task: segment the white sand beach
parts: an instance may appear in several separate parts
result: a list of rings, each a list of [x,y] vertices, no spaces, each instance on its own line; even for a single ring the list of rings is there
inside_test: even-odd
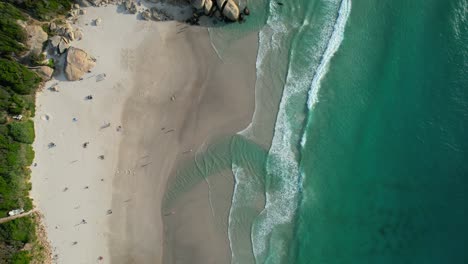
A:
[[[91,73],[85,75],[82,81],[69,82],[61,75],[47,83],[44,90],[38,93],[35,122],[36,130],[36,139],[34,146],[37,166],[32,168],[32,195],[35,203],[43,214],[49,240],[58,263],[94,263],[101,255],[105,260],[110,258],[107,244],[109,215],[107,211],[111,209],[113,179],[117,166],[119,144],[126,130],[117,131],[117,127],[121,125],[121,117],[125,100],[132,87],[130,75],[131,69],[136,62],[133,57],[134,47],[141,42],[150,29],[146,24],[151,22],[137,20],[134,15],[116,14],[116,6],[95,8],[87,8],[87,14],[80,18],[79,27],[85,32],[82,40],[73,42],[72,46],[82,48],[98,60]],[[103,22],[100,26],[91,26],[91,21],[98,17],[102,18]],[[58,82],[58,93],[46,89]],[[97,76],[106,74],[104,80],[97,81]],[[93,100],[84,100],[87,95],[93,95]],[[54,142],[56,147],[48,148],[49,142]],[[90,142],[86,149],[82,146],[84,142]],[[110,122],[110,127],[100,128]],[[104,154],[104,161],[97,157]],[[82,223],[83,218],[87,224]]]
[[[189,27],[178,22],[158,22],[139,20],[133,15],[117,12],[116,6],[86,8],[86,14],[80,17],[78,24],[84,34],[83,40],[73,42],[72,46],[81,48],[97,59],[95,67],[79,81],[69,82],[61,75],[47,83],[44,90],[38,93],[35,122],[36,138],[34,145],[37,166],[32,168],[32,196],[37,207],[42,213],[56,263],[162,263],[164,233],[161,211],[161,203],[167,180],[173,173],[180,160],[187,159],[200,147],[216,136],[239,131],[249,124],[254,108],[255,50],[226,62],[220,60],[211,46],[207,29],[202,27]],[[251,35],[232,46],[241,52],[256,46],[256,35]],[[97,27],[90,22],[99,17],[103,23]],[[46,89],[58,82],[58,93]],[[250,59],[248,68],[243,60],[247,55]],[[185,259],[197,252],[186,252]],[[228,251],[220,259],[229,258]],[[87,95],[92,95],[93,100],[86,100]],[[89,142],[86,148],[82,147],[85,142]],[[52,141],[56,147],[48,146]]]

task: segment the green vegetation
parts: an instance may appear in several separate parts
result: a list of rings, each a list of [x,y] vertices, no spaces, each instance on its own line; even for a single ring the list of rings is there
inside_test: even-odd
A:
[[[28,120],[24,122],[15,122],[8,124],[9,132],[10,135],[15,141],[23,143],[32,144],[34,140],[34,125],[32,121],[33,120]]]
[[[18,54],[25,51],[25,47],[24,43],[26,39],[26,34],[22,27],[17,24],[15,20],[26,20],[26,17],[17,9],[9,3],[0,2],[0,56],[6,56],[12,54],[10,53]]]
[[[25,42],[27,38],[25,31],[16,21],[21,20],[25,21],[31,18],[24,13],[41,20],[47,20],[55,16],[64,14],[71,8],[72,0],[0,0],[0,217],[5,217],[11,209],[23,208],[26,212],[33,208],[32,201],[28,195],[31,188],[29,167],[32,163],[34,158],[34,152],[31,145],[34,140],[34,125],[30,117],[34,116],[35,110],[35,92],[41,80],[37,74],[18,62],[15,58],[26,50]],[[0,225],[0,263],[24,264],[32,262],[41,263],[44,258],[44,246],[38,241],[36,233],[37,221],[34,216],[27,216]],[[45,58],[38,56],[30,58],[29,63],[34,65],[43,63]],[[21,114],[22,118],[14,117]],[[47,63],[53,65],[53,60]]]
[[[31,262],[32,255],[30,250],[26,250],[28,243],[30,248],[36,244],[37,244],[36,225],[34,217],[22,217],[0,225],[0,241],[3,241],[0,244],[0,263],[10,263],[15,264],[24,263],[26,264]]]
[[[71,9],[72,1],[70,0],[22,0],[24,1],[6,0],[11,3],[19,2],[18,7],[22,9],[33,17],[40,20],[49,20],[58,15],[64,15]]]
[[[0,85],[11,88],[15,92],[23,95],[32,93],[40,82],[41,80],[39,76],[24,66],[16,62],[0,58]]]

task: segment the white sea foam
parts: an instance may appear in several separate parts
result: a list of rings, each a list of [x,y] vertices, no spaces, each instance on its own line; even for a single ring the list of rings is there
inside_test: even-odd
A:
[[[239,223],[235,220],[237,210],[241,211],[240,207],[255,207],[253,196],[250,200],[248,196],[255,193],[252,180],[243,168],[239,167],[237,164],[233,164],[232,167],[233,174],[235,175],[235,185],[232,200],[232,205],[229,212],[228,229],[228,234],[231,251],[231,263],[235,263],[244,264],[246,257],[241,254],[247,250],[242,250],[242,247],[248,245],[247,241],[240,241],[234,237],[233,230],[239,233]],[[271,56],[281,48],[281,35],[287,32],[286,26],[279,20],[277,16],[269,16],[267,24],[259,33],[259,47],[257,55],[256,66],[257,76],[264,76],[263,68],[265,67],[264,63],[267,56]],[[238,133],[252,140],[254,136],[251,133],[252,123],[256,123],[257,109],[255,109],[251,123],[243,130]],[[259,99],[257,87],[260,86],[261,78],[257,77],[255,94],[256,108],[260,105],[258,101]],[[256,244],[253,240],[252,245]]]
[[[338,48],[343,38],[344,28],[351,9],[351,0],[325,0],[328,16],[324,19],[328,21],[320,28],[320,40],[309,47],[306,52],[311,64],[309,68],[298,68],[292,61],[288,68],[286,84],[283,91],[275,127],[274,136],[267,163],[268,177],[273,177],[275,181],[280,181],[274,190],[267,189],[265,207],[253,226],[251,236],[254,254],[257,263],[262,263],[266,254],[270,236],[279,225],[290,223],[294,216],[298,202],[298,194],[300,186],[300,174],[295,149],[297,142],[305,143],[304,137],[298,130],[297,120],[293,120],[285,113],[295,104],[292,97],[309,95],[307,104],[310,110],[314,104],[318,101],[317,97],[320,81],[326,73],[331,59]],[[283,21],[277,6],[273,0],[270,4],[270,12],[266,26],[259,32],[259,50],[257,57],[256,107],[260,105],[257,90],[268,66],[265,62],[267,57],[276,56],[284,49],[282,41],[292,38],[291,34],[294,29],[296,35],[307,35],[313,26],[308,17],[304,19],[295,21]],[[243,257],[240,252],[240,241],[233,236],[233,230],[239,229],[239,224],[235,219],[237,210],[241,204],[245,206],[249,202],[248,195],[254,193],[252,179],[247,175],[245,170],[233,164],[233,171],[236,181],[229,218],[228,234],[231,246],[232,258],[232,263],[242,263]],[[239,133],[250,138],[252,125],[252,124]],[[295,47],[291,46],[291,59],[302,55],[295,53]],[[274,248],[281,251],[285,245],[284,241],[279,241],[279,246]],[[252,122],[256,122],[257,109]]]
[[[312,85],[308,86],[309,82],[304,77],[309,75],[289,64],[287,81],[283,93],[277,118],[272,145],[268,156],[267,173],[280,183],[275,184],[275,189],[266,192],[266,204],[264,209],[253,227],[252,239],[254,254],[258,263],[263,263],[268,245],[278,253],[278,250],[286,250],[284,241],[278,241],[279,248],[272,245],[268,238],[281,225],[291,223],[296,210],[301,179],[295,150],[296,144],[301,138],[296,130],[298,125],[288,116],[287,112],[294,104],[292,98],[297,95],[309,91],[309,99],[308,103],[309,109],[316,102],[320,81],[326,73],[329,62],[339,46],[343,38],[344,27],[349,16],[351,5],[351,0],[343,0],[340,5],[337,18],[327,26],[324,27],[323,36],[324,41],[317,46],[319,50],[326,50],[322,53],[311,53],[312,59],[319,61],[318,66],[313,67],[314,71]],[[299,33],[308,29],[303,27],[299,29]],[[295,56],[293,47],[291,57]],[[321,56],[321,61],[316,57]]]
[[[338,16],[336,23],[334,27],[333,33],[328,43],[326,51],[323,55],[322,60],[316,71],[316,73],[313,78],[308,100],[308,107],[310,111],[312,108],[318,101],[318,93],[320,86],[320,82],[327,72],[330,62],[336,51],[337,51],[343,40],[346,23],[349,17],[351,10],[351,0],[343,0],[341,4]]]
[[[453,28],[455,37],[460,40],[464,37],[463,36],[464,27],[466,31],[466,27],[468,23],[468,1],[459,1],[457,6],[453,9],[453,13],[451,18],[452,28]]]
[[[351,0],[343,0],[340,7],[337,20],[333,30],[332,36],[331,36],[324,54],[320,63],[313,78],[310,90],[309,89],[308,101],[307,103],[309,111],[312,111],[314,106],[318,101],[318,95],[321,84],[321,81],[328,71],[331,59],[339,48],[342,42],[344,37],[344,33],[347,21],[351,12]],[[301,140],[301,146],[304,147],[306,143],[307,134],[304,134]]]

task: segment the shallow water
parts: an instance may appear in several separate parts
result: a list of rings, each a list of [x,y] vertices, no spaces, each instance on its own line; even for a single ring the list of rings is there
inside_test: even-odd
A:
[[[236,177],[227,229],[232,253],[232,263],[466,263],[468,259],[464,246],[467,241],[467,202],[468,169],[466,132],[468,128],[468,72],[467,0],[413,0],[376,1],[368,0],[295,0],[289,1],[248,1],[254,15],[244,24],[210,29],[211,40],[221,59],[230,54],[223,52],[233,39],[259,30],[259,49],[257,57],[256,105],[252,124],[237,135],[216,141],[180,174],[180,183],[173,196],[201,180],[208,179],[220,170],[231,169]]]

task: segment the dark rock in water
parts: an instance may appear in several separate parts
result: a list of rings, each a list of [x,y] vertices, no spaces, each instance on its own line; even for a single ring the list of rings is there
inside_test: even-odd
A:
[[[245,18],[244,19],[244,14],[242,13],[239,14],[239,19],[238,19],[240,23],[244,22]]]
[[[248,16],[250,15],[250,11],[246,6],[243,11],[244,14]]]

